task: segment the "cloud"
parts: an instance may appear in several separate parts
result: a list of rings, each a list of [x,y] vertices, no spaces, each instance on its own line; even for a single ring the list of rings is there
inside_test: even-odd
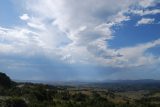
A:
[[[111,39],[114,39],[113,33],[115,32],[113,29],[114,26],[123,26],[123,23],[132,20],[130,16],[126,14],[131,8],[133,5],[138,8],[142,7],[145,8],[155,5],[155,1],[151,0],[147,2],[146,0],[140,0],[142,1],[136,0],[133,1],[129,0],[120,1],[112,0],[102,0],[99,2],[96,0],[85,0],[81,1],[67,0],[69,1],[61,0],[44,0],[46,1],[41,0],[37,1],[29,0],[25,2],[24,10],[28,13],[21,14],[20,19],[27,23],[24,28],[17,27],[19,28],[12,28],[7,30],[1,30],[1,35],[5,35],[5,43],[3,42],[4,47],[11,51],[13,50],[18,53],[29,54],[31,53],[30,50],[32,50],[32,55],[36,55],[38,53],[42,53],[52,59],[56,57],[70,64],[77,63],[82,63],[89,64],[91,63],[95,65],[110,66],[119,66],[126,65],[124,62],[131,59],[126,56],[131,52],[125,51],[129,53],[126,54],[120,50],[125,50],[123,48],[119,50],[115,49],[109,48],[108,43]],[[138,25],[142,24],[146,24],[153,23],[154,19],[144,18],[138,22]],[[10,45],[13,49],[9,49]],[[20,50],[21,52],[17,51]]]
[[[153,24],[155,20],[154,18],[143,18],[137,22],[136,26],[149,24]]]
[[[142,44],[136,45],[138,46],[123,48],[119,49],[118,51],[122,56],[121,58],[124,60],[121,60],[125,62],[121,64],[123,65],[121,66],[135,66],[150,65],[155,64],[159,62],[160,61],[156,59],[158,58],[156,57],[151,54],[146,54],[146,51],[157,46],[160,46],[160,39],[157,39],[157,40],[150,42]]]
[[[140,6],[144,8],[154,6],[156,5],[156,0],[140,0],[139,3]]]
[[[149,15],[153,15],[160,14],[160,9],[155,9],[151,10],[130,10],[130,13],[142,16]]]
[[[16,26],[7,28],[3,27],[0,27],[0,64],[2,68],[7,71],[15,71],[14,73],[15,77],[20,74],[23,75],[22,79],[26,78],[26,79],[32,75],[31,79],[53,79],[53,75],[55,80],[80,79],[90,79],[94,80],[98,78],[99,79],[112,78],[118,78],[115,76],[122,75],[122,80],[124,75],[126,79],[128,75],[121,73],[122,71],[126,72],[144,70],[149,71],[148,68],[151,70],[158,68],[160,61],[160,57],[155,56],[151,53],[148,52],[148,50],[160,45],[160,41],[159,39],[145,43],[138,44],[128,47],[123,47],[119,49],[111,48],[109,42],[115,38],[116,38],[114,34],[116,31],[115,27],[123,27],[128,21],[132,21],[133,16],[129,13],[142,16],[159,14],[159,9],[148,10],[151,7],[156,6],[157,0],[125,0],[121,1],[113,0],[75,0],[40,0],[36,1],[32,0],[28,0],[23,3],[22,15],[18,17],[24,22],[22,27],[18,25]],[[137,22],[137,25],[148,24],[153,23],[155,19],[149,18],[143,18]],[[45,74],[46,78],[43,78]]]
[[[69,63],[92,63],[96,64],[112,66],[119,65],[123,64],[124,60],[129,60],[124,58],[125,54],[122,55],[119,50],[113,49],[108,48],[108,41],[115,38],[113,36],[114,31],[111,27],[118,26],[123,26],[123,22],[128,21],[132,18],[126,14],[131,9],[129,8],[133,5],[139,6],[145,8],[156,5],[154,0],[147,1],[145,0],[140,1],[138,0],[133,1],[127,0],[121,2],[112,0],[102,0],[101,2],[97,2],[97,0],[74,1],[72,0],[67,1],[63,0],[49,0],[43,1],[41,0],[37,2],[30,0],[26,2],[26,6],[25,8],[28,14],[29,18],[26,20],[24,20],[30,28],[32,30],[38,34],[38,38],[41,43],[42,48],[46,53],[50,57],[52,53],[57,54],[60,59]],[[144,19],[138,24],[147,24]],[[147,20],[150,24],[152,20]],[[117,5],[114,8],[113,5]],[[89,4],[92,3],[92,5]]]
[[[2,49],[0,52],[0,54],[21,54],[30,55],[34,53],[35,52],[34,48],[35,49],[43,45],[41,41],[38,37],[38,34],[34,32],[24,28],[13,28],[11,29],[0,27],[0,46]]]
[[[30,19],[26,21],[28,26],[32,28],[40,30],[39,31],[39,37],[44,44],[45,42],[47,48],[45,49],[55,49],[59,50],[59,55],[63,57],[60,59],[64,59],[71,60],[68,62],[88,62],[88,63],[93,59],[98,59],[95,57],[101,57],[103,58],[107,56],[115,56],[113,55],[105,55],[105,53],[109,54],[113,54],[112,53],[107,51],[106,40],[109,40],[113,38],[112,33],[113,33],[112,28],[114,26],[118,26],[122,24],[122,22],[130,20],[130,17],[125,15],[124,14],[123,10],[127,9],[133,2],[128,1],[123,1],[123,3],[116,3],[117,6],[113,7],[112,5],[115,5],[115,1],[109,0],[102,0],[101,2],[97,2],[97,0],[91,1],[92,0],[79,1],[75,1],[71,0],[67,1],[63,0],[50,0],[42,1],[35,2],[31,0],[30,0],[26,2],[28,11],[29,10],[28,14],[29,12]],[[97,51],[102,49],[98,49],[99,48],[103,48],[103,51],[101,51],[103,55],[99,55],[95,54],[95,52],[90,50],[89,48],[94,46],[98,45],[97,46]],[[84,53],[86,54],[82,57],[78,57]],[[92,6],[89,4],[92,3]]]
[[[20,16],[20,19],[25,21],[26,20],[30,19],[31,18],[27,15],[29,14],[23,14],[24,15]]]

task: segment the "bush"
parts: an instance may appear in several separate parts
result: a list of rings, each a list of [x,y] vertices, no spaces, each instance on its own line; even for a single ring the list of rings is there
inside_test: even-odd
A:
[[[0,73],[0,86],[7,88],[11,87],[13,82],[11,80],[5,73]]]
[[[5,101],[5,103],[4,107],[28,107],[26,103],[23,99],[19,98],[15,98],[17,97],[13,98],[10,98]]]

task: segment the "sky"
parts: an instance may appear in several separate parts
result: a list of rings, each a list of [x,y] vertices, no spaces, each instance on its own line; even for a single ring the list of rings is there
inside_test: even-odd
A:
[[[160,4],[160,0],[1,0],[0,3],[0,71],[7,73],[12,79],[19,80],[28,80],[51,81],[95,81],[118,80],[156,79],[160,79]]]

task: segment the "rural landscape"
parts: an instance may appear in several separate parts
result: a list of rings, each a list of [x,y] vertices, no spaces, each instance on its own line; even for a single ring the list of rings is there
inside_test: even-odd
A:
[[[149,80],[145,80],[145,83],[143,80],[131,81],[126,82],[118,81],[102,83],[80,83],[82,84],[77,83],[77,85],[70,85],[66,86],[62,84],[56,85],[52,85],[33,83],[17,83],[12,81],[8,76],[3,73],[0,73],[0,106],[3,107],[159,107],[160,105],[160,81]]]
[[[160,0],[0,0],[0,107],[160,107]]]

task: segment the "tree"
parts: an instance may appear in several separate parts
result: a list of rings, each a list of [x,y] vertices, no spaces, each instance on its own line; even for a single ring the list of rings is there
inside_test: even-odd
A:
[[[28,107],[26,103],[23,99],[14,97],[12,98],[10,98],[5,101],[5,106],[3,107]]]
[[[0,73],[0,86],[6,88],[7,88],[11,87],[13,83],[9,77],[4,73]]]

